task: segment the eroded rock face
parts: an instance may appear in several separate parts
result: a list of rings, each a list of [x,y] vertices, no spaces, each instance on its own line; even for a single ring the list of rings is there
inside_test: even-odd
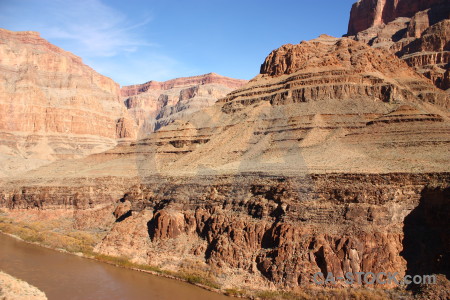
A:
[[[428,274],[446,271],[448,245],[446,207],[448,192],[449,173],[409,174],[386,174],[311,174],[305,177],[295,176],[261,176],[257,174],[230,176],[199,176],[194,178],[166,177],[153,177],[145,185],[134,180],[106,185],[107,177],[85,189],[69,205],[62,193],[68,196],[79,188],[67,186],[47,187],[47,193],[42,193],[42,187],[23,187],[14,193],[3,193],[1,205],[13,209],[32,207],[37,203],[45,203],[40,209],[55,209],[73,206],[76,211],[90,213],[92,218],[109,215],[90,208],[116,201],[116,208],[108,208],[115,213],[116,221],[102,226],[111,229],[101,243],[96,246],[96,251],[104,254],[129,257],[136,262],[154,265],[175,271],[188,261],[207,266],[223,274],[218,280],[226,286],[238,286],[244,288],[267,288],[274,284],[279,287],[313,286],[312,277],[315,272],[332,272],[338,276],[351,272],[397,272],[401,276],[422,270]],[[435,244],[431,247],[424,242],[431,236]],[[94,226],[102,227],[98,221]]]
[[[450,37],[450,4],[446,1],[383,1],[360,1],[353,6],[349,24],[349,30],[347,35],[357,40],[365,42],[374,47],[386,49],[403,59],[420,73],[431,79],[436,86],[444,90],[450,89],[449,74],[449,57],[450,50],[448,44]]]
[[[435,5],[446,3],[446,0],[360,0],[353,5],[350,14],[350,19],[348,29],[348,35],[354,35],[371,27],[386,24],[400,17],[412,17],[419,11],[423,11]]]
[[[122,120],[130,119],[120,99],[119,85],[109,78],[99,74],[84,64],[80,58],[53,45],[43,39],[35,32],[16,32],[0,29],[0,133],[1,137],[3,167],[1,173],[8,172],[8,167],[14,164],[21,165],[19,160],[25,157],[36,161],[37,166],[42,162],[83,156],[93,153],[104,151],[116,145],[116,138],[135,137],[135,129],[133,125]]]
[[[191,77],[179,78],[162,82],[151,81],[140,85],[135,85],[122,87],[121,92],[124,102],[129,111],[133,116],[141,129],[141,134],[144,135],[170,123],[176,119],[180,119],[204,107],[210,106],[233,90],[244,85],[248,81],[225,77],[214,73],[210,73],[204,75]]]

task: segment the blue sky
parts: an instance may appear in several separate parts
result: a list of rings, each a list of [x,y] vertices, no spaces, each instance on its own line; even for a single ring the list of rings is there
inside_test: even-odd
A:
[[[0,27],[16,31],[31,30],[40,32],[41,36],[54,44],[83,58],[84,62],[99,72],[112,78],[122,85],[141,83],[151,80],[161,81],[179,77],[198,75],[212,72],[235,78],[250,79],[259,73],[259,68],[265,57],[273,50],[288,42],[294,44],[314,38],[324,33],[334,36],[340,36],[346,33],[351,4],[357,0],[283,0],[277,1],[261,0],[257,1],[243,0],[188,0],[166,1],[138,0],[0,0]]]

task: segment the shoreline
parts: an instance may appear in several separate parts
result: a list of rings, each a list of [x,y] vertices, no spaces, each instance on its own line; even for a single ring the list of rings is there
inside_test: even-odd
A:
[[[37,287],[23,280],[13,276],[1,270],[0,271],[0,299],[6,300],[23,299],[46,300],[48,299],[45,293]]]
[[[168,274],[162,272],[170,272],[161,270],[161,272],[154,271],[142,269],[135,267],[128,267],[124,265],[110,261],[106,259],[98,259],[97,257],[80,252],[71,252],[64,249],[58,248],[54,248],[37,242],[29,241],[25,240],[19,236],[10,233],[4,232],[0,230],[0,234],[2,234],[10,237],[25,243],[41,247],[62,253],[66,254],[73,255],[83,258],[93,260],[97,262],[103,263],[117,267],[145,273],[156,276],[162,277],[187,283],[209,291],[213,292],[227,296],[239,298],[251,298],[243,296],[233,296],[226,294],[223,290],[214,288],[209,286],[198,283],[192,282],[187,279]],[[104,257],[110,257],[100,254],[97,255]],[[149,268],[157,268],[149,265]],[[110,258],[112,259],[116,258],[111,256]],[[132,264],[134,263],[128,262]]]

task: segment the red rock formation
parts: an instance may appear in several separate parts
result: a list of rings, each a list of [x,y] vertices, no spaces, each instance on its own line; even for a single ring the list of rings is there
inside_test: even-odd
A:
[[[450,4],[446,1],[360,1],[354,4],[350,18],[348,35],[359,41],[363,41],[374,47],[387,49],[406,61],[413,68],[433,81],[436,86],[444,90],[450,89],[449,72],[449,56],[448,41],[450,37],[449,23],[450,13]]]
[[[2,143],[8,150],[2,149],[13,159],[12,163],[18,163],[13,156],[25,156],[32,159],[36,157],[48,160],[81,156],[105,150],[115,145],[118,138],[135,136],[133,125],[129,122],[118,121],[130,118],[120,99],[119,85],[109,78],[99,74],[84,64],[80,58],[51,44],[42,38],[35,32],[16,32],[0,29],[0,110],[0,132]],[[125,131],[123,124],[128,126]]]
[[[448,2],[445,0],[360,0],[352,6],[348,28],[348,35],[354,35],[371,27],[389,23],[399,17],[412,17],[419,11],[423,11],[437,4],[442,4]]]
[[[235,89],[240,87],[244,85],[248,80],[232,79],[234,78],[225,77],[215,73],[208,73],[208,74],[196,76],[178,78],[170,80],[164,82],[150,81],[146,83],[137,85],[125,86],[121,88],[121,96],[127,97],[139,94],[145,92],[149,90],[166,90],[178,87],[197,85],[213,84],[217,84],[225,86],[231,89]]]
[[[224,287],[255,288],[301,288],[313,286],[312,273],[330,271],[339,276],[346,272],[398,272],[401,276],[417,267],[431,273],[443,273],[447,262],[439,259],[448,251],[447,212],[449,123],[446,111],[448,96],[390,52],[351,39],[322,36],[318,39],[295,45],[285,45],[269,54],[261,68],[261,74],[213,105],[193,113],[184,120],[171,123],[145,138],[83,159],[56,163],[27,173],[1,185],[0,206],[13,210],[36,208],[43,210],[70,208],[76,211],[75,225],[88,227],[105,230],[108,234],[95,247],[96,251],[105,254],[130,257],[138,263],[146,263],[170,270],[181,270],[183,265],[192,262],[208,269]],[[180,94],[188,98],[199,91],[191,87]],[[425,243],[427,235],[438,241],[431,247]],[[34,178],[42,178],[42,183],[36,184]],[[433,218],[435,210],[443,213]],[[81,222],[81,216],[90,221]]]
[[[176,119],[180,119],[202,108],[214,104],[218,99],[223,97],[231,91],[244,85],[248,81],[229,78],[214,73],[205,74],[205,75],[173,79],[165,82],[159,82],[151,81],[143,84],[123,87],[121,90],[124,101],[130,113],[135,119],[141,130],[141,133],[146,134],[168,124]]]
[[[340,277],[346,272],[398,272],[400,276],[418,271],[428,274],[448,272],[449,228],[449,163],[448,152],[450,125],[448,119],[449,96],[385,48],[377,49],[353,39],[322,36],[317,39],[296,45],[285,45],[269,54],[261,67],[261,74],[209,107],[197,111],[133,143],[119,145],[113,149],[80,159],[56,162],[0,183],[0,205],[8,214],[23,209],[55,210],[66,209],[75,215],[67,221],[77,227],[107,233],[94,249],[99,253],[128,257],[139,263],[147,263],[168,270],[181,270],[187,262],[204,267],[225,287],[251,289],[285,288],[289,290],[314,286],[311,276],[317,272],[331,272]],[[201,92],[201,86],[186,86],[177,91],[177,101],[184,101]],[[138,107],[139,96],[153,91],[149,88],[139,95],[139,88],[131,88],[127,105]],[[173,99],[159,92],[155,106],[162,107]],[[415,47],[429,47],[428,37]],[[423,30],[418,22],[410,34]],[[116,132],[126,136],[126,131],[119,125]],[[375,285],[376,289],[393,287]]]

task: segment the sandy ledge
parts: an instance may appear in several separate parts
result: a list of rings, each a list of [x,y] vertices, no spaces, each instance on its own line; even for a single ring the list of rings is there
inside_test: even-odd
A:
[[[18,300],[46,300],[47,298],[44,292],[22,280],[13,277],[1,271],[0,272],[0,300],[7,300],[11,299]]]

